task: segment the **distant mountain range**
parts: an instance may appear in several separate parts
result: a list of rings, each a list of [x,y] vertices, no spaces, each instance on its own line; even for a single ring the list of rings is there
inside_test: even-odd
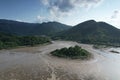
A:
[[[39,24],[40,23],[30,23],[20,22],[8,20],[2,20],[4,19],[0,20],[0,32],[5,32],[13,34],[22,35],[43,35],[52,36],[53,39],[55,39],[70,40],[84,43],[101,44],[118,45],[120,45],[120,29],[118,29],[115,27],[107,23],[103,22],[97,22],[93,20],[89,20],[81,23],[75,26],[70,26],[56,22],[51,22]]]
[[[51,22],[39,24],[40,23],[29,23],[14,21],[10,20],[0,19],[0,32],[5,32],[6,34],[6,32],[11,34],[22,35],[51,35],[56,33],[70,28],[70,26],[66,25],[56,22]]]

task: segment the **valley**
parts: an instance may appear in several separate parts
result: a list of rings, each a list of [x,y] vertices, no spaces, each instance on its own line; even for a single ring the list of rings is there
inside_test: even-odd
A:
[[[110,0],[0,0],[0,58],[0,80],[120,80],[120,0],[114,0],[116,1]]]

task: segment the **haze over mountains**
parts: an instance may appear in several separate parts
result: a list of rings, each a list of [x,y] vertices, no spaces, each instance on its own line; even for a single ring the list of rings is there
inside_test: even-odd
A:
[[[107,44],[111,45],[111,43],[116,45],[117,43],[117,46],[120,42],[120,30],[113,26],[107,23],[103,22],[97,22],[93,20],[89,20],[72,27],[67,25],[56,22],[51,22],[39,24],[37,23],[30,23],[20,22],[8,20],[0,20],[0,32],[2,32],[20,35],[42,35],[53,36],[51,37],[55,39],[70,40],[84,43],[88,43],[103,44]]]

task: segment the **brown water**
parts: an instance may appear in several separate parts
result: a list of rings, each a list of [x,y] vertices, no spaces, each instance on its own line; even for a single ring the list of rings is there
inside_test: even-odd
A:
[[[53,44],[36,47],[29,47],[16,49],[8,50],[1,50],[0,53],[0,80],[120,80],[120,55],[118,54],[114,54],[109,52],[109,50],[97,50],[93,49],[91,45],[79,44],[75,42],[59,41],[54,41]],[[76,60],[64,59],[51,56],[49,53],[50,52],[58,48],[73,46],[77,44],[81,46],[86,49],[94,55],[94,59],[92,59],[88,61]],[[119,51],[119,48],[116,49]]]

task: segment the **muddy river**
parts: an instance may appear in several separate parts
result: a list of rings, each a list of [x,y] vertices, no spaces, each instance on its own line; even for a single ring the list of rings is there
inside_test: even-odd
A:
[[[0,53],[0,80],[120,80],[120,54],[116,54],[109,51],[112,49],[114,49],[115,48],[111,48],[102,50],[97,50],[92,48],[92,45],[81,44],[75,43],[77,42],[63,41],[54,41],[53,44],[46,45],[34,47],[26,47],[17,49],[5,50],[1,50]],[[80,59],[75,60],[59,58],[51,56],[49,53],[54,50],[59,48],[66,47],[75,46],[73,45],[78,45],[87,50],[94,55],[94,56],[95,57],[90,60],[78,60]],[[120,47],[115,49],[119,52],[120,51]]]

